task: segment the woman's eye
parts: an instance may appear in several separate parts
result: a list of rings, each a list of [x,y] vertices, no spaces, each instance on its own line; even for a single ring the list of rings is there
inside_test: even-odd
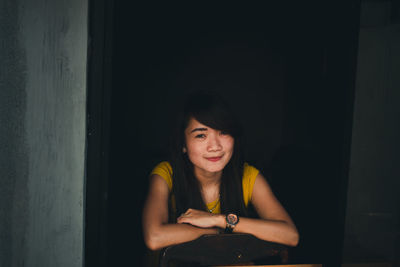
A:
[[[199,134],[194,137],[196,138],[204,138],[207,136],[204,134]]]
[[[220,135],[229,135],[229,133],[224,131],[222,131],[221,130]]]

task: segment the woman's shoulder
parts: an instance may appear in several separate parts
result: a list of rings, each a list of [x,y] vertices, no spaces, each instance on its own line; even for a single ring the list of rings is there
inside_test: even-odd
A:
[[[254,178],[258,175],[259,171],[257,168],[251,165],[246,162],[245,162],[243,166],[243,179],[250,178]]]
[[[246,162],[243,167],[243,176],[242,180],[243,196],[244,202],[246,206],[247,208],[247,206],[250,201],[252,197],[253,188],[255,183],[256,178],[259,173],[259,170]]]
[[[153,171],[155,169],[161,169],[166,170],[172,172],[172,168],[171,164],[167,161],[163,161],[159,163],[154,167]]]
[[[172,189],[172,176],[173,172],[171,164],[167,161],[162,161],[155,166],[150,175],[156,174],[162,177],[167,183],[170,190]]]

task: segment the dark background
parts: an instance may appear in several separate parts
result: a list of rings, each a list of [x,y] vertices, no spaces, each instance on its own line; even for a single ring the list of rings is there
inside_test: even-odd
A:
[[[353,1],[340,5],[306,5],[288,6],[273,4],[262,6],[203,6],[197,5],[173,6],[148,6],[133,4],[129,1],[117,1],[114,6],[113,77],[111,101],[110,162],[108,214],[108,261],[114,265],[139,260],[145,251],[141,230],[141,211],[147,188],[147,177],[153,166],[166,158],[166,142],[175,109],[180,106],[183,94],[194,89],[206,89],[217,90],[235,106],[245,127],[247,139],[247,160],[264,173],[276,194],[293,218],[300,232],[301,238],[299,246],[291,252],[293,262],[315,263],[340,261],[341,245],[343,241],[345,203],[353,102],[359,16],[359,5]]]
[[[0,63],[0,163],[0,265],[9,266],[86,266],[138,265],[144,251],[140,221],[147,176],[154,164],[165,157],[165,142],[173,111],[180,103],[179,97],[186,91],[201,87],[219,90],[237,107],[247,130],[248,161],[263,171],[278,196],[293,217],[301,233],[300,246],[291,252],[292,261],[338,266],[342,263],[364,263],[399,266],[400,260],[400,140],[400,48],[400,2],[396,0],[362,0],[319,4],[311,3],[253,5],[194,4],[174,6],[138,5],[123,1],[104,0],[88,1],[2,0],[0,11]]]

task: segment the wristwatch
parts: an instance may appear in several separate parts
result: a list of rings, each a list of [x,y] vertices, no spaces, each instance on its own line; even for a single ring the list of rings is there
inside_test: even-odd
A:
[[[226,216],[226,224],[225,233],[232,233],[233,231],[233,230],[238,223],[239,221],[239,217],[234,213],[228,213]]]

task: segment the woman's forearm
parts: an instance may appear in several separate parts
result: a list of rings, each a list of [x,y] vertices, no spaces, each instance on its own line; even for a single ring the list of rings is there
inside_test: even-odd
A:
[[[262,240],[279,243],[291,246],[296,246],[299,240],[299,236],[296,228],[291,221],[281,220],[259,219],[240,217],[238,224],[234,227],[234,232],[246,233],[251,234]],[[182,225],[189,224],[201,227],[216,227],[224,229],[226,228],[226,216],[222,214],[211,214],[200,210],[188,209],[185,213],[178,217],[177,222]]]
[[[145,242],[148,248],[152,250],[157,250],[169,246],[190,241],[194,240],[205,234],[217,234],[218,230],[215,228],[201,228],[188,224],[163,224],[156,227],[153,227],[153,229],[147,233],[145,233]]]
[[[253,235],[260,239],[266,240],[267,241],[279,243],[291,246],[296,246],[299,241],[299,235],[297,229],[292,225],[284,221],[275,221],[260,219],[244,218],[240,218],[239,222],[236,226],[234,230],[236,232],[248,233]]]
[[[296,246],[299,241],[299,235],[297,230],[295,226],[291,224],[284,221],[278,221],[240,217],[238,224],[234,227],[234,232],[246,233],[251,234],[255,236],[260,239],[272,242],[283,244],[290,246]],[[222,228],[226,228],[226,221],[224,215],[220,215],[219,220],[218,227]]]

